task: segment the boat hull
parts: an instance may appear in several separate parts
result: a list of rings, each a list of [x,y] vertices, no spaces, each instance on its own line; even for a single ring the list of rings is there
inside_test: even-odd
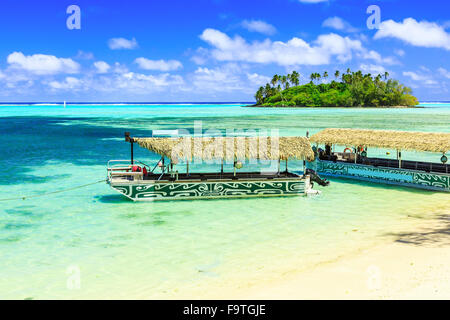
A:
[[[244,198],[259,197],[282,196],[291,196],[306,195],[311,189],[309,177],[296,179],[282,180],[235,181],[225,181],[179,182],[164,182],[148,181],[126,183],[110,184],[113,189],[134,201],[182,200],[205,199],[228,198]]]
[[[450,174],[429,173],[420,171],[382,167],[376,167],[368,165],[356,164],[348,163],[317,160],[310,167],[315,170],[321,175],[326,176],[360,180],[365,181],[389,184],[438,191],[450,192]]]

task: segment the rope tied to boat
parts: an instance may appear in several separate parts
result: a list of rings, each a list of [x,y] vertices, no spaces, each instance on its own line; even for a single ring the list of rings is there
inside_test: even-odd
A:
[[[53,194],[56,194],[74,190],[90,186],[96,184],[104,182],[108,181],[106,180],[108,179],[103,179],[98,181],[82,185],[64,189],[55,191],[42,193],[40,194],[25,196],[23,196],[11,198],[0,199],[0,201],[6,201],[23,200],[45,196]]]

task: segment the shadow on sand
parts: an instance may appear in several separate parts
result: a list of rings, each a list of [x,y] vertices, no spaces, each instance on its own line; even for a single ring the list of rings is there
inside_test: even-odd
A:
[[[392,233],[388,235],[396,237],[395,242],[412,245],[419,246],[431,246],[444,247],[450,245],[450,214],[440,214],[429,224],[433,227],[428,227],[418,231],[397,233]]]

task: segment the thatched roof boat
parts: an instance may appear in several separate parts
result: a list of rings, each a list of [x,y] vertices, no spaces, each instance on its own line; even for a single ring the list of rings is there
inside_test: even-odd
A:
[[[325,146],[325,150],[317,148],[317,161],[311,166],[318,172],[324,175],[405,186],[438,191],[450,192],[450,167],[447,163],[448,159],[446,154],[450,149],[450,133],[440,133],[357,129],[342,129],[330,128],[321,131],[310,138],[312,143]],[[403,150],[442,153],[439,161],[431,162],[407,160],[402,158]],[[377,151],[370,157],[368,148],[396,149],[395,158],[391,156],[390,152],[386,152],[386,156],[382,156]],[[347,147],[341,152],[337,151],[336,144]],[[429,159],[437,155],[428,155]]]
[[[237,159],[242,160],[246,159],[267,160],[287,160],[292,159],[313,161],[314,157],[314,153],[307,138],[303,137],[203,137],[165,138],[154,137],[150,138],[130,138],[140,146],[160,155],[168,158],[174,163],[185,160],[189,161],[194,158],[208,160],[219,159],[230,160]]]
[[[302,195],[315,194],[319,192],[313,189],[313,180],[324,186],[328,185],[327,181],[322,179],[314,172],[309,170],[302,174],[288,171],[288,159],[314,161],[314,153],[308,139],[304,137],[186,137],[174,138],[152,137],[147,138],[133,137],[126,131],[125,140],[130,143],[131,160],[110,160],[107,167],[108,177],[108,182],[113,189],[135,201],[226,198],[249,197],[295,196]],[[161,159],[154,165],[150,166],[133,158],[133,147],[135,143],[142,147],[160,155]],[[220,171],[208,168],[208,172],[191,172],[189,168],[190,163],[194,164],[193,168],[199,170],[199,162],[194,160],[219,160],[220,166]],[[267,168],[256,168],[257,163],[242,163],[246,160],[274,160],[278,162],[278,166],[274,168],[271,163]],[[281,160],[285,160],[285,170],[281,172],[280,165]],[[176,166],[180,161],[185,162],[185,169]],[[232,172],[229,168],[233,163]],[[242,169],[248,165],[248,169]],[[168,163],[164,160],[169,159]]]
[[[413,132],[409,131],[376,130],[358,129],[348,129],[328,128],[317,133],[310,137],[310,141],[314,143],[325,144],[335,144],[347,146],[363,146],[401,150],[409,150],[445,153],[450,150],[450,133]]]

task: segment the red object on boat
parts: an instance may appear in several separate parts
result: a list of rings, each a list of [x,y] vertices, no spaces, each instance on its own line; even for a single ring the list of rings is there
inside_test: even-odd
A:
[[[143,175],[147,175],[148,172],[147,171],[146,167],[143,167],[142,169]]]
[[[132,168],[132,172],[141,172],[141,167],[139,166],[133,166]]]

